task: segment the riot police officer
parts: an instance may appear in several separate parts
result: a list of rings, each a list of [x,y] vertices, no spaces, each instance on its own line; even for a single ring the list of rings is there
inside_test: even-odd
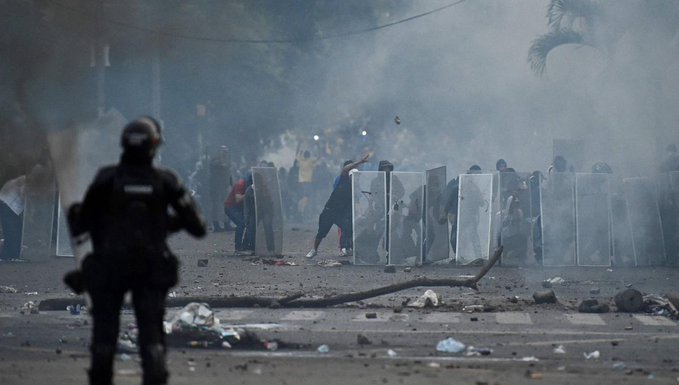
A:
[[[101,168],[88,189],[82,204],[74,204],[69,210],[69,223],[73,237],[81,237],[89,232],[94,252],[84,259],[82,266],[82,282],[92,301],[93,333],[91,348],[90,384],[112,384],[113,362],[119,330],[119,314],[126,292],[131,291],[135,314],[139,330],[138,344],[143,367],[143,385],[167,384],[168,373],[165,363],[166,348],[164,341],[163,319],[167,292],[178,281],[178,260],[170,251],[166,242],[169,232],[184,229],[197,238],[206,234],[206,226],[190,196],[173,172],[152,166],[157,147],[162,143],[161,128],[157,121],[149,117],[144,117],[128,123],[122,132],[121,143],[123,151],[119,164]]]

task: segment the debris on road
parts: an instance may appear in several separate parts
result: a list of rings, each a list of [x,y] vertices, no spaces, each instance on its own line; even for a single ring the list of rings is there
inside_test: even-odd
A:
[[[643,305],[643,298],[642,293],[635,289],[627,289],[617,293],[614,298],[618,311],[625,312],[636,312],[640,311]]]
[[[396,273],[396,267],[392,265],[389,265],[385,267],[384,270],[385,273]]]
[[[679,316],[677,309],[673,303],[667,298],[657,295],[648,294],[650,295],[643,296],[643,310],[647,312],[655,315],[670,316],[676,318]]]
[[[330,259],[325,259],[318,261],[317,265],[321,267],[331,268],[332,267],[341,267],[342,263],[336,260]]]
[[[554,347],[553,353],[556,354],[566,354],[566,353],[565,349],[563,345],[560,345],[555,348]]]
[[[0,286],[0,293],[7,294],[13,294],[18,292],[17,289],[14,288],[10,286]]]
[[[437,344],[436,349],[438,352],[449,353],[459,353],[465,350],[466,346],[465,344],[452,338],[453,337],[448,337],[447,339],[439,341]]]
[[[613,363],[612,367],[615,371],[616,370],[622,371],[626,369],[626,365],[622,362],[618,361],[618,362]]]
[[[391,349],[388,349],[387,351],[387,355],[392,358],[394,358],[398,356],[398,353]]]
[[[493,353],[493,349],[489,348],[477,348],[473,346],[467,346],[465,355],[468,356],[487,356]]]
[[[581,302],[578,307],[578,311],[581,313],[607,313],[611,310],[607,304],[599,304],[598,300],[594,299],[586,299]]]
[[[554,303],[558,302],[555,294],[553,290],[544,290],[542,291],[537,291],[533,293],[533,297],[536,304]]]
[[[362,334],[358,334],[357,337],[357,344],[361,346],[367,345],[371,345],[372,343],[372,341],[366,336]]]
[[[583,356],[588,360],[592,359],[596,359],[595,360],[600,358],[600,353],[597,349],[596,351],[590,352],[591,353],[583,352]]]
[[[555,285],[561,285],[565,283],[566,281],[561,277],[556,277],[547,279],[542,282],[542,286],[545,288],[551,288]]]
[[[518,361],[525,362],[539,362],[539,359],[534,356],[525,356],[518,360]]]
[[[38,306],[37,306],[35,302],[31,301],[27,301],[22,307],[20,311],[20,314],[38,314],[39,312]]]
[[[408,307],[419,308],[429,308],[441,306],[442,302],[439,294],[428,288],[421,297],[411,303],[407,304]]]
[[[223,347],[222,342],[226,341],[230,346],[246,340],[253,343],[260,342],[253,335],[249,334],[244,330],[238,330],[231,328],[223,328],[218,318],[214,316],[214,313],[207,304],[194,302],[187,305],[176,313],[174,317],[168,322],[164,322],[164,327],[169,341],[181,345],[193,347]]]
[[[538,380],[543,379],[543,374],[540,372],[534,372],[530,370],[527,370],[525,374],[526,377],[530,379]]]
[[[200,267],[207,267],[208,265],[208,259],[198,259],[197,262],[197,266]]]
[[[373,312],[369,312],[371,313],[366,313],[365,316],[366,319],[376,319],[377,317],[377,313]]]
[[[330,349],[328,345],[324,344],[322,345],[320,345],[317,349],[318,352],[322,354],[325,354],[330,352]]]

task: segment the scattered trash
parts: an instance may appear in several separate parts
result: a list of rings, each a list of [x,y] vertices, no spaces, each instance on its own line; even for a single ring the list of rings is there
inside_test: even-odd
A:
[[[583,352],[584,357],[588,360],[593,359],[599,359],[600,357],[600,353],[598,350],[589,353]]]
[[[589,293],[593,295],[597,295],[600,294],[600,288],[593,288],[595,289],[590,289]]]
[[[539,362],[539,359],[534,356],[525,356],[527,357],[523,357],[517,361],[526,362]]]
[[[81,305],[79,304],[74,305],[76,306],[71,305],[67,306],[66,309],[71,315],[80,315],[81,313]]]
[[[274,351],[278,350],[279,346],[279,344],[275,341],[269,341],[264,343],[264,348],[269,351]]]
[[[613,362],[612,368],[615,370],[623,371],[626,369],[626,365],[622,362],[615,362],[614,364]]]
[[[578,307],[578,311],[581,313],[606,313],[610,311],[609,305],[605,304],[599,304],[598,300],[594,299],[586,299],[581,302]]]
[[[396,267],[392,265],[391,265],[384,267],[384,272],[387,273],[395,273],[396,271]]]
[[[411,272],[412,270],[412,268],[410,267],[405,267],[404,270],[404,272]]]
[[[436,362],[429,362],[427,365],[428,367],[433,368],[439,368],[441,367],[440,363]]]
[[[679,314],[676,307],[669,298],[664,297],[657,295],[650,294],[643,296],[643,310],[647,312],[655,315],[670,316],[677,318]]]
[[[18,292],[17,289],[14,288],[10,286],[0,286],[0,293],[13,294]]]
[[[627,289],[617,293],[614,298],[618,311],[627,312],[636,312],[640,311],[644,303],[642,293],[635,289]]]
[[[563,345],[558,345],[553,351],[554,354],[566,354],[566,353],[565,349]]]
[[[37,306],[35,302],[31,301],[27,301],[22,307],[20,311],[20,314],[38,314],[39,312],[38,306]]]
[[[336,260],[330,259],[324,259],[319,261],[318,261],[317,265],[323,267],[329,268],[334,267],[341,267],[342,265],[342,263]]]
[[[546,290],[542,291],[538,291],[533,293],[533,297],[536,304],[552,303],[556,303],[557,299],[555,294],[553,290]]]
[[[425,308],[438,307],[442,302],[439,295],[429,288],[421,297],[411,303],[407,305],[408,307],[421,308]]]
[[[456,340],[450,337],[437,343],[436,349],[438,352],[451,353],[458,353],[463,352],[466,346],[462,343]]]
[[[561,285],[565,283],[566,282],[563,278],[559,277],[555,277],[547,279],[541,283],[544,288],[551,288],[555,285]]]
[[[534,372],[530,370],[527,370],[526,373],[526,377],[530,379],[536,380],[540,380],[543,379],[543,374],[540,372]]]
[[[468,356],[487,356],[491,354],[492,354],[493,350],[489,348],[476,348],[473,346],[468,346],[465,355]]]
[[[465,312],[469,313],[478,312],[483,312],[485,309],[484,305],[467,305],[463,307],[462,311]]]
[[[294,262],[280,259],[262,259],[261,262],[266,265],[281,266],[298,266],[298,264]]]
[[[208,259],[198,259],[197,262],[197,266],[200,267],[207,267],[208,265]]]
[[[392,358],[397,357],[398,355],[398,353],[391,349],[387,350],[387,355]]]
[[[23,294],[27,295],[32,296],[38,295],[38,292],[36,291],[32,292],[26,292]]]
[[[369,338],[362,334],[358,334],[357,337],[357,344],[361,346],[365,345],[369,345],[373,343],[372,342]]]
[[[376,319],[377,317],[377,313],[373,312],[369,312],[371,313],[366,313],[365,316],[366,319]]]
[[[317,349],[318,352],[324,354],[329,353],[330,349],[328,345],[324,344],[322,345],[320,345]]]
[[[185,346],[205,348],[210,347],[224,347],[223,342],[227,342],[230,346],[236,343],[242,343],[247,338],[249,342],[259,343],[254,337],[250,336],[242,329],[225,328],[221,326],[219,320],[207,304],[194,302],[187,305],[176,313],[174,317],[168,322],[164,322],[164,328],[168,338],[172,342]]]

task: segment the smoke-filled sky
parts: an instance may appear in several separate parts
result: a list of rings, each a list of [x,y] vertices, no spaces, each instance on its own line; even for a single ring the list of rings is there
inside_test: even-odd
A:
[[[62,128],[94,119],[97,103],[97,75],[90,65],[90,48],[99,32],[111,49],[105,82],[106,108],[115,108],[128,118],[153,112],[153,65],[157,59],[160,77],[160,112],[168,133],[164,161],[186,173],[199,155],[197,133],[203,132],[204,143],[230,145],[237,157],[252,155],[289,154],[299,138],[309,138],[316,132],[335,145],[339,139],[346,144],[333,161],[358,157],[364,146],[374,148],[376,158],[392,160],[399,167],[417,171],[443,164],[450,167],[449,175],[459,173],[475,162],[485,169],[493,169],[497,158],[505,158],[517,171],[545,170],[552,158],[553,139],[583,139],[583,172],[595,161],[608,161],[617,174],[640,175],[653,171],[665,144],[679,142],[679,65],[679,1],[642,1],[590,2],[599,6],[586,17],[564,18],[561,24],[582,34],[585,45],[563,45],[549,52],[544,75],[535,74],[527,60],[532,41],[551,30],[546,17],[549,0],[511,1],[466,1],[432,14],[374,31],[330,39],[312,40],[383,25],[449,5],[451,0],[243,1],[105,1],[101,3],[70,0],[0,1],[4,16],[3,65],[0,78],[5,85],[2,100],[3,141],[8,144],[13,130]],[[279,152],[281,136],[292,139],[288,152]],[[241,40],[294,40],[288,43],[233,42]],[[50,35],[49,48],[30,37]],[[206,117],[196,116],[197,105],[207,106]],[[17,40],[29,47],[16,54]],[[230,42],[195,40],[195,36]]]

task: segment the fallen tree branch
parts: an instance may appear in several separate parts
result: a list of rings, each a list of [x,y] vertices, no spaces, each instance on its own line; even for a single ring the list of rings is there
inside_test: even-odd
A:
[[[503,248],[499,247],[488,261],[474,277],[464,278],[442,278],[434,279],[423,277],[395,284],[364,291],[314,299],[301,299],[304,293],[297,293],[281,298],[259,297],[216,297],[200,296],[167,298],[166,307],[182,307],[192,302],[206,303],[213,308],[248,307],[258,306],[263,307],[295,307],[318,308],[333,306],[345,303],[358,301],[376,297],[416,287],[467,287],[478,290],[477,284],[499,260],[502,254]],[[39,310],[64,310],[68,305],[85,304],[84,297],[77,298],[59,298],[42,300],[39,304]]]
[[[286,304],[291,307],[303,307],[314,308],[327,307],[345,303],[358,301],[404,290],[416,287],[468,287],[477,290],[478,288],[477,284],[487,273],[498,260],[501,256],[503,249],[501,245],[495,252],[493,256],[488,262],[474,277],[468,278],[450,278],[432,279],[424,277],[365,291],[339,295],[335,296],[317,299],[302,299],[291,301]]]

